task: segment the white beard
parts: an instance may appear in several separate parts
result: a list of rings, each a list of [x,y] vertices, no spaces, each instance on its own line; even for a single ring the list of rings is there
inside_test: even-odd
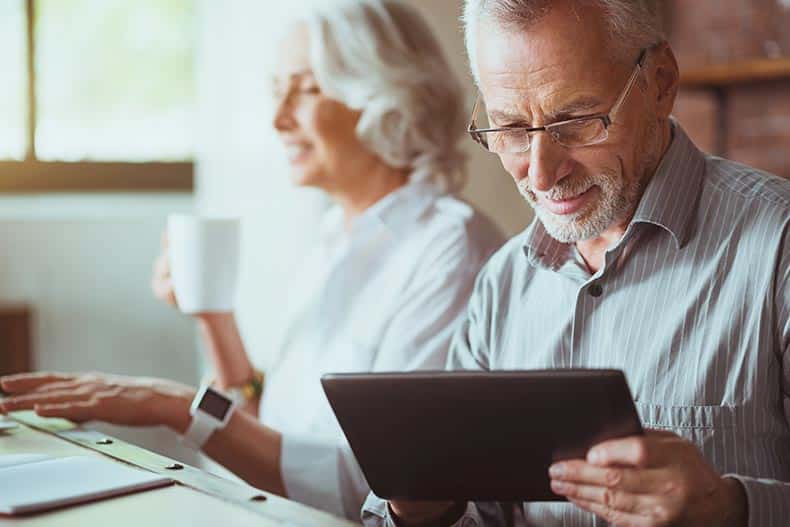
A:
[[[565,178],[544,195],[549,199],[565,199],[580,195],[595,186],[598,186],[599,193],[595,201],[586,205],[582,210],[570,215],[555,215],[540,205],[535,194],[529,187],[529,179],[525,178],[518,182],[518,188],[523,197],[533,208],[549,235],[561,243],[572,243],[597,237],[616,221],[634,209],[639,199],[640,189],[638,182],[629,182],[612,174],[602,174],[574,179]]]
[[[598,237],[617,221],[621,221],[635,211],[653,171],[658,164],[658,156],[660,141],[658,120],[651,118],[643,133],[641,144],[645,145],[642,157],[642,162],[635,172],[642,177],[628,180],[622,175],[613,170],[579,178],[567,177],[562,180],[546,193],[545,197],[554,200],[565,199],[580,195],[594,186],[598,186],[599,192],[597,199],[575,214],[561,216],[553,214],[540,205],[535,194],[529,187],[529,177],[518,182],[519,191],[527,202],[531,205],[550,236],[562,243],[573,243]]]

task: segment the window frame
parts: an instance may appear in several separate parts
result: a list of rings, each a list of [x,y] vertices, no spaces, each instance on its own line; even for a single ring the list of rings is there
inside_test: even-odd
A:
[[[0,160],[0,194],[100,192],[190,192],[194,191],[194,162],[99,162],[95,161],[63,162],[51,162],[38,160],[35,149],[35,139],[37,110],[35,64],[35,0],[25,0],[27,92],[28,103],[27,120],[27,144],[25,160]]]

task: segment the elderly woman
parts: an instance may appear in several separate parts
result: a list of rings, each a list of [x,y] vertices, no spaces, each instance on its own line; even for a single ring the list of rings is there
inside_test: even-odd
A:
[[[216,386],[227,391],[238,389],[247,395],[246,404],[200,442],[204,452],[251,484],[339,515],[357,518],[368,488],[321,391],[319,378],[325,372],[443,369],[451,335],[461,322],[475,276],[488,256],[500,245],[501,237],[488,221],[452,195],[464,182],[464,160],[456,145],[464,128],[461,90],[428,26],[413,9],[392,0],[359,0],[314,13],[295,26],[283,42],[275,89],[278,105],[273,124],[286,147],[295,184],[323,189],[337,205],[328,213],[321,230],[324,239],[296,279],[304,293],[284,339],[276,366],[262,382],[247,354],[231,313],[205,313],[196,315],[216,371]],[[14,395],[1,403],[4,411],[34,408],[40,415],[65,417],[78,422],[97,420],[133,426],[164,425],[183,435],[194,422],[190,409],[196,390],[170,381],[99,375],[31,374],[2,378],[2,390]],[[166,257],[161,257],[154,280],[156,295],[173,302]]]

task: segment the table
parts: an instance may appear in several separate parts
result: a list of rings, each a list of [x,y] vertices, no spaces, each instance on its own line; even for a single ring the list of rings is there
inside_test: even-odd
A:
[[[0,434],[0,455],[20,453],[41,453],[55,457],[80,455],[89,456],[107,456],[119,463],[129,463],[154,472],[166,474],[177,482],[171,486],[39,514],[21,517],[0,517],[0,527],[79,527],[112,525],[118,527],[143,525],[149,527],[184,525],[199,527],[349,527],[355,524],[328,514],[236,482],[219,477],[136,446],[60,419],[43,419],[30,412],[13,413],[13,419],[21,425],[17,428]]]

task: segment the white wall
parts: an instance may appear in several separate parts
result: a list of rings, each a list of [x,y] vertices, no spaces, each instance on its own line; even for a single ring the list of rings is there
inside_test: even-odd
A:
[[[495,220],[507,235],[511,236],[524,229],[533,217],[532,211],[518,192],[511,178],[503,169],[497,157],[484,151],[468,137],[464,141],[465,150],[469,155],[469,163],[470,177],[468,185],[464,192],[464,197]],[[448,60],[454,68],[466,89],[468,105],[467,110],[470,116],[477,93],[468,65],[460,19],[463,4],[461,0],[406,0],[420,10],[433,28],[444,48]]]
[[[72,196],[0,197],[0,302],[23,302],[31,305],[35,312],[34,324],[35,368],[45,370],[76,371],[103,371],[134,375],[155,375],[195,384],[197,377],[193,324],[154,299],[149,287],[153,258],[158,254],[160,233],[168,212],[192,210],[192,196],[141,196]],[[154,430],[146,431],[103,427],[111,433],[189,461],[195,459],[179,447],[172,434]]]
[[[271,125],[271,67],[276,56],[278,36],[296,8],[301,9],[335,0],[300,0],[297,5],[293,3],[240,0],[222,3],[205,0],[201,3],[201,55],[199,67],[199,167],[196,199],[201,210],[216,214],[241,214],[245,220],[241,283],[238,310],[239,323],[249,351],[257,363],[266,366],[276,357],[279,338],[284,324],[282,305],[300,258],[314,238],[315,224],[325,203],[315,192],[293,188],[288,179],[288,169],[284,154]],[[496,158],[483,151],[469,139],[464,143],[470,157],[471,179],[464,196],[490,216],[510,235],[522,230],[531,218],[530,212]],[[467,86],[470,112],[476,94],[467,66],[459,20],[461,0],[410,0],[426,15],[438,34],[454,67]]]

